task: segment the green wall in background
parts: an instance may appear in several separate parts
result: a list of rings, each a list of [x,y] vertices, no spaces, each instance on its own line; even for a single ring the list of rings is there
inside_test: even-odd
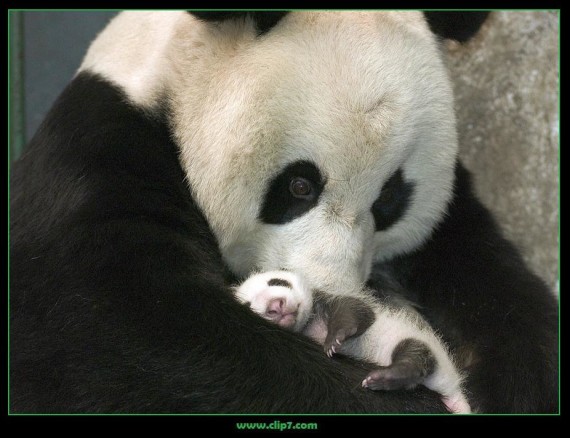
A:
[[[9,114],[10,118],[10,156],[13,161],[19,156],[45,116],[54,101],[74,75],[90,43],[99,32],[117,12],[9,11],[10,63],[10,76],[9,80],[10,94]]]

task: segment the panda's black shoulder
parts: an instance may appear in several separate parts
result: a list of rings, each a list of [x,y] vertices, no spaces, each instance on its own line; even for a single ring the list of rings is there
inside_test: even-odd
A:
[[[14,164],[11,176],[14,194],[12,201],[17,204],[36,199],[29,207],[36,207],[38,191],[54,199],[65,200],[65,208],[46,199],[38,222],[48,223],[52,218],[60,221],[63,210],[76,220],[94,221],[119,210],[119,214],[151,212],[159,212],[159,205],[169,201],[181,207],[192,202],[185,184],[183,171],[179,163],[177,150],[163,116],[165,109],[158,106],[151,111],[138,107],[128,99],[122,90],[96,74],[83,71],[69,84],[56,101],[27,147],[24,156]],[[12,213],[17,216],[23,211],[17,207]]]
[[[145,245],[173,246],[187,238],[189,229],[194,230],[192,238],[197,240],[196,251],[203,250],[218,261],[217,244],[201,211],[194,203],[178,158],[178,152],[159,108],[149,111],[134,104],[121,89],[96,74],[81,72],[62,92],[29,144],[24,154],[11,168],[11,259],[14,272],[12,285],[14,291],[18,291],[18,281],[25,279],[26,287],[35,288],[34,283],[41,284],[57,271],[60,284],[77,283],[73,278],[79,275],[88,277],[98,270],[90,267],[91,259],[99,257],[98,263],[112,265],[114,255],[131,249],[139,238],[142,253]],[[156,260],[164,260],[166,270],[171,271],[169,254],[164,254]],[[105,281],[110,285],[121,284],[122,280],[109,275]],[[68,264],[66,270],[53,264],[57,261]],[[33,268],[48,263],[43,270]]]

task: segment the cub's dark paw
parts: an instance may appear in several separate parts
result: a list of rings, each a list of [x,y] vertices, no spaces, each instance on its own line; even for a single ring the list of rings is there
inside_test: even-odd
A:
[[[324,350],[328,357],[332,357],[332,355],[337,353],[340,347],[344,340],[354,335],[357,330],[356,326],[352,327],[342,327],[335,330],[329,329],[327,336],[324,342]]]
[[[422,383],[425,378],[422,368],[412,363],[398,362],[389,366],[380,368],[369,373],[362,383],[363,387],[373,390],[388,390],[411,389]]]
[[[410,389],[424,382],[427,377],[434,373],[437,367],[437,362],[433,353],[430,349],[424,342],[411,338],[407,338],[398,343],[392,353],[392,364],[386,367],[382,367],[370,373],[362,382],[362,386],[374,390],[387,390]]]

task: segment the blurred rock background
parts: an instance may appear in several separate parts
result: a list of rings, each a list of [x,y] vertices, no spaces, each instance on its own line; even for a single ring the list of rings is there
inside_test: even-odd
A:
[[[533,270],[548,282],[553,289],[558,289],[559,221],[559,130],[558,107],[559,51],[559,16],[557,11],[494,11],[478,35],[466,45],[447,44],[447,60],[455,86],[461,159],[474,172],[477,192],[486,205],[496,214],[507,236],[519,246]],[[10,118],[11,130],[10,145],[11,159],[19,155],[57,96],[74,75],[90,42],[116,12],[37,12],[10,12]]]
[[[491,14],[478,35],[466,45],[448,44],[448,63],[455,86],[461,159],[474,174],[477,192],[481,199],[497,216],[506,235],[518,245],[533,270],[548,282],[554,290],[558,290],[559,226],[559,123],[558,110],[559,88],[559,16],[557,11],[496,11]]]

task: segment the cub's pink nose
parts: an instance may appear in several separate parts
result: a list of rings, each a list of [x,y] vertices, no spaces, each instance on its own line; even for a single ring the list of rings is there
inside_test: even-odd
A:
[[[283,298],[273,298],[268,304],[266,310],[266,314],[272,319],[280,319],[281,315],[284,313],[285,301]]]
[[[299,305],[295,306],[288,303],[286,298],[272,298],[267,304],[265,312],[265,318],[285,328],[293,327],[296,322],[297,313]]]

